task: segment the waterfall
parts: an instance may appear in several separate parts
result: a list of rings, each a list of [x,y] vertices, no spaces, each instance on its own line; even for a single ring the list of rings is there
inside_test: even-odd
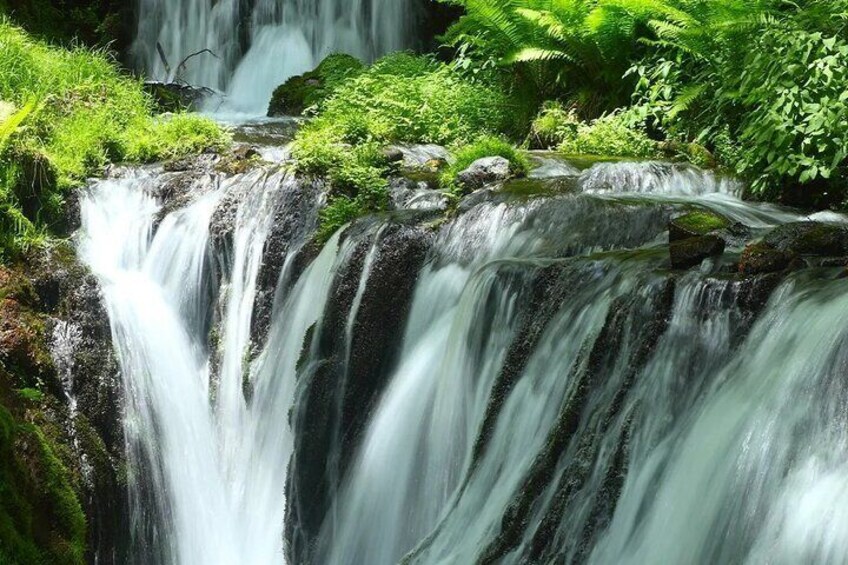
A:
[[[574,178],[577,189],[533,198],[494,193],[466,200],[456,217],[439,224],[425,211],[363,220],[340,231],[320,249],[310,243],[322,197],[322,187],[271,164],[231,178],[216,172],[167,173],[157,168],[134,170],[93,184],[84,198],[80,252],[102,283],[122,369],[134,528],[133,558],[136,563],[314,563],[318,564],[561,563],[842,563],[848,551],[848,390],[843,379],[848,360],[848,282],[833,269],[806,269],[790,275],[742,276],[730,272],[724,259],[707,259],[697,270],[669,271],[666,225],[672,216],[694,208],[718,211],[754,234],[801,217],[790,210],[738,200],[735,184],[687,167],[620,163],[602,165],[582,173],[564,165],[552,168]],[[165,196],[174,185],[190,186],[181,206],[170,206]]]
[[[393,51],[414,47],[413,23],[416,13],[416,0],[138,0],[137,16],[138,26],[132,49],[132,57],[138,69],[154,80],[183,80],[194,86],[204,86],[227,93],[232,109],[264,116],[274,88],[291,76],[311,70],[327,55],[334,52],[345,52],[367,61]],[[167,68],[156,48],[161,45],[168,63]],[[183,66],[179,64],[190,56]]]

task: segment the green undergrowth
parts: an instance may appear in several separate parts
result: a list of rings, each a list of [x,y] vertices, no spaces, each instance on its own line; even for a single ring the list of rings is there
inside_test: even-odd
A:
[[[138,80],[123,75],[107,52],[81,48],[63,49],[34,40],[5,20],[0,20],[0,260],[8,259],[62,230],[63,204],[68,191],[80,185],[87,177],[99,174],[108,163],[127,161],[138,162],[185,156],[209,147],[220,147],[229,142],[225,133],[206,118],[187,114],[167,118],[154,116],[152,103]]]
[[[515,128],[511,98],[507,92],[492,85],[467,79],[445,64],[423,56],[400,53],[385,57],[360,74],[340,84],[324,103],[318,116],[298,132],[293,150],[299,172],[328,177],[331,185],[330,201],[321,214],[320,240],[325,241],[339,227],[361,215],[386,210],[389,201],[387,176],[392,170],[381,149],[392,143],[432,143],[446,145],[462,145],[470,143],[484,134],[510,131]]]
[[[555,102],[547,102],[531,125],[530,143],[541,148],[554,148],[566,154],[583,155],[600,155],[608,157],[622,157],[644,159],[661,157],[660,144],[648,136],[640,119],[631,112],[613,112],[590,121],[581,120],[574,110],[566,110],[562,104]]]
[[[441,0],[464,8],[465,12],[444,37],[465,69],[496,69],[509,80],[522,82],[532,98],[564,101],[564,106],[548,105],[533,125],[530,142],[541,147],[559,147],[570,152],[644,156],[652,151],[644,137],[660,142],[662,156],[730,169],[748,183],[750,196],[813,208],[848,208],[848,0],[576,0],[552,2],[545,0],[511,0],[497,3],[483,0]]]

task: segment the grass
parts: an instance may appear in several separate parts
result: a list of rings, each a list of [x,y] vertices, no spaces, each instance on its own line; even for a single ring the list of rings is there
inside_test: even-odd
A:
[[[125,161],[139,162],[184,156],[209,147],[222,147],[228,143],[227,134],[207,119],[187,114],[167,119],[155,116],[152,103],[139,80],[123,75],[107,52],[82,48],[62,49],[33,39],[5,20],[0,20],[0,194],[0,260],[13,257],[42,242],[60,229],[64,199],[69,190],[81,185],[87,177],[98,174],[109,163]]]

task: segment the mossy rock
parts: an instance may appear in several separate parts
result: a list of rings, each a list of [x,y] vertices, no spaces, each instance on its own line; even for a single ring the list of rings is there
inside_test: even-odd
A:
[[[796,222],[779,226],[765,235],[762,240],[748,245],[740,258],[739,271],[744,274],[755,274],[779,272],[802,265],[801,257],[816,257],[845,258],[848,254],[848,226],[815,222]]]
[[[85,562],[86,536],[87,524],[78,496],[73,487],[72,474],[57,454],[57,447],[38,426],[19,422],[12,412],[0,405],[0,563],[37,563],[80,564]]]
[[[267,115],[272,117],[301,115],[308,108],[319,104],[329,97],[337,86],[343,82],[360,74],[365,68],[362,62],[350,55],[337,53],[330,55],[321,62],[316,69],[305,74],[292,77],[274,90]]]
[[[673,219],[669,223],[669,233],[670,241],[677,241],[710,234],[720,230],[726,229],[731,226],[731,222],[727,219],[713,212],[704,210],[694,211]]]
[[[829,257],[848,255],[848,226],[815,222],[797,222],[783,225],[769,232],[763,239],[763,244],[777,250],[804,256]]]

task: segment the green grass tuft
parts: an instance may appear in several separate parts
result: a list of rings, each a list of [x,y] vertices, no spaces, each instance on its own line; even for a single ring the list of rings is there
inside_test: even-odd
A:
[[[482,158],[498,156],[507,159],[510,163],[510,170],[513,176],[524,176],[529,170],[530,164],[526,155],[505,139],[491,135],[486,135],[480,137],[468,144],[457,147],[454,152],[455,161],[440,175],[440,183],[442,187],[455,192],[460,189],[456,185],[456,177],[476,161]]]
[[[63,49],[33,39],[7,21],[0,18],[0,261],[16,255],[46,239],[60,227],[64,197],[69,190],[82,184],[86,178],[98,174],[109,163],[124,161],[147,161],[175,157],[226,144],[227,139],[218,126],[201,117],[182,115],[167,120],[153,116],[153,104],[139,80],[123,75],[107,51],[79,48]]]

